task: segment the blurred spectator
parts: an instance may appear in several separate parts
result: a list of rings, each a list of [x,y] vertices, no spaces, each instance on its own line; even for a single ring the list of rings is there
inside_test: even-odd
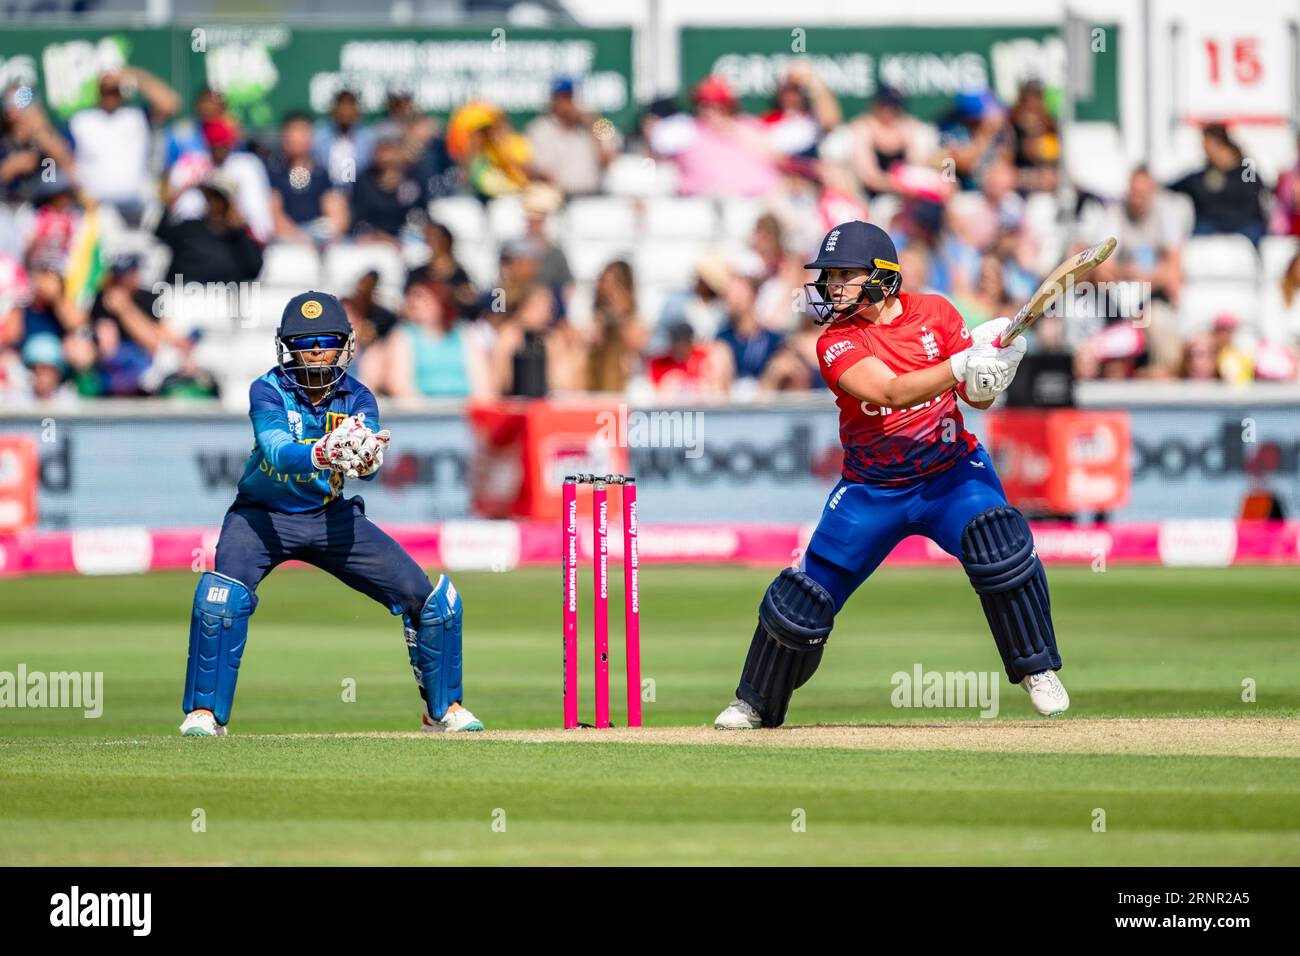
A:
[[[74,185],[66,174],[56,169],[49,179],[43,176],[37,185],[34,214],[26,231],[27,237],[23,253],[30,268],[45,267],[62,273],[67,270],[75,241],[85,220]]]
[[[370,164],[374,141],[371,131],[362,120],[361,108],[355,94],[344,88],[335,94],[329,117],[318,122],[314,130],[313,145],[315,164],[328,172],[330,182],[347,193],[358,180],[361,171]]]
[[[236,184],[239,209],[254,238],[263,243],[269,241],[274,231],[271,204],[271,190],[266,169],[260,158],[250,152],[237,149],[243,137],[236,122],[228,116],[221,116],[203,123],[202,132],[212,158],[214,171],[229,177]]]
[[[1186,380],[1202,381],[1220,379],[1217,358],[1217,351],[1209,333],[1199,333],[1189,338],[1184,345],[1182,362],[1179,371],[1179,377]]]
[[[1010,122],[1015,134],[1014,164],[1018,173],[1017,186],[1022,191],[1054,192],[1057,188],[1057,177],[1061,144],[1056,122],[1047,107],[1041,82],[1033,79],[1023,84],[1016,102],[1010,109]]]
[[[424,184],[426,192],[431,198],[450,195],[456,192],[461,182],[459,171],[448,155],[445,139],[441,134],[438,121],[417,111],[412,93],[404,90],[392,90],[387,97],[385,118],[375,128],[376,139],[388,135],[396,135],[402,144],[409,173]]]
[[[202,334],[196,330],[189,335],[176,340],[178,367],[167,374],[158,387],[157,394],[162,397],[176,399],[215,399],[220,397],[219,384],[212,373],[198,364],[196,346]]]
[[[786,158],[780,164],[780,179],[778,187],[766,199],[765,206],[778,220],[786,248],[800,250],[795,257],[801,263],[807,259],[807,251],[816,249],[827,232],[835,225],[845,221],[869,219],[869,209],[861,194],[851,171],[836,164],[823,161],[800,158]]]
[[[697,262],[693,281],[689,288],[675,292],[669,296],[657,323],[666,334],[673,326],[684,323],[692,329],[693,337],[705,341],[713,341],[726,318],[725,305],[722,297],[731,277],[731,268],[725,257],[716,253],[708,253]]]
[[[752,276],[739,274],[733,276],[727,286],[723,297],[727,310],[727,324],[718,334],[719,353],[717,357],[720,373],[725,379],[748,383],[751,388],[760,379],[768,363],[781,346],[783,337],[760,324],[755,306],[758,283]]]
[[[696,111],[693,117],[680,114],[661,120],[652,127],[650,146],[655,154],[672,159],[679,169],[678,192],[686,196],[766,196],[778,182],[777,161],[780,154],[767,140],[763,125],[757,118],[739,113],[739,102],[729,84],[721,77],[709,76],[692,91]]]
[[[697,343],[691,325],[685,322],[674,322],[667,330],[668,345],[665,351],[653,357],[648,364],[649,378],[657,393],[664,398],[722,397],[726,394],[728,385],[725,370],[718,367],[715,352],[708,347]]]
[[[162,124],[175,114],[179,106],[179,97],[166,83],[139,67],[127,67],[119,71],[106,72],[98,80],[98,106],[79,111],[71,117],[68,128],[73,142],[79,180],[88,195],[98,201],[115,207],[127,223],[134,226],[139,224],[148,185],[151,124]],[[126,102],[135,88],[141,93],[149,106],[149,113]]]
[[[547,229],[549,218],[560,208],[564,197],[553,187],[538,183],[530,185],[523,193],[523,202],[526,219],[526,230],[525,239],[536,249],[540,259],[538,279],[554,291],[561,306],[567,303],[573,281],[573,276],[563,251],[550,237]]]
[[[1144,330],[1132,322],[1116,322],[1104,328],[1085,341],[1076,349],[1074,357],[1075,375],[1081,379],[1098,379],[1123,380],[1135,378],[1146,362],[1147,343]]]
[[[65,282],[60,272],[36,262],[30,272],[30,297],[25,306],[21,307],[20,319],[17,329],[17,344],[21,344],[30,338],[41,335],[48,335],[61,340],[67,335],[87,325],[88,317],[65,293]]]
[[[796,303],[803,300],[796,294],[802,292],[804,280],[803,255],[793,255],[787,248],[783,226],[775,214],[763,214],[756,222],[751,240],[752,258],[752,269],[760,281],[755,307],[763,326],[783,334],[792,329],[798,322]]]
[[[1090,230],[1097,235],[1114,234],[1120,241],[1113,259],[1121,279],[1149,284],[1153,296],[1177,303],[1182,281],[1181,268],[1182,234],[1174,211],[1165,200],[1167,195],[1145,166],[1139,166],[1131,174],[1127,193],[1122,201],[1096,210],[1101,215]],[[1090,210],[1085,208],[1083,215],[1085,223],[1093,218]]]
[[[204,181],[199,187],[206,200],[205,215],[200,219],[175,221],[165,213],[156,228],[157,237],[172,251],[171,261],[166,274],[169,280],[180,275],[180,282],[217,283],[252,281],[258,277],[264,262],[261,247],[249,233],[237,204],[238,186],[227,174],[218,172]]]
[[[843,118],[837,98],[808,62],[796,61],[790,65],[784,78],[776,90],[774,108],[762,117],[768,139],[777,152],[783,155],[816,158],[818,146],[825,135],[839,126]]]
[[[852,121],[852,168],[861,185],[872,195],[898,192],[898,185],[891,172],[898,164],[917,165],[926,164],[933,139],[924,123],[905,111],[903,95],[894,87],[882,87],[874,97],[871,109]]]
[[[965,320],[968,327],[973,328],[993,318],[1013,315],[1017,309],[1007,293],[1004,281],[1004,270],[1002,262],[995,255],[986,255],[981,258],[978,273],[978,279],[973,289],[966,293],[952,295],[952,301]]]
[[[376,296],[380,279],[379,271],[371,270],[360,276],[352,293],[342,298],[342,304],[357,335],[359,348],[386,338],[396,325],[398,318],[393,312],[378,302]]]
[[[517,299],[508,301],[509,309],[497,332],[492,361],[493,380],[496,392],[508,396],[537,397],[578,390],[582,387],[585,368],[585,352],[574,329],[567,323],[557,319],[553,293],[541,284],[524,288]]]
[[[166,134],[164,164],[165,168],[170,169],[184,157],[193,154],[208,155],[208,145],[203,133],[202,125],[227,115],[226,99],[220,92],[205,86],[196,94],[193,106],[193,116],[179,118],[169,126]]]
[[[780,348],[767,363],[760,380],[760,386],[765,391],[797,391],[818,388],[823,384],[818,368],[817,342],[823,329],[814,322],[812,314],[805,311],[800,315],[798,328],[784,340]]]
[[[327,171],[316,164],[312,151],[312,128],[310,119],[305,113],[294,113],[285,117],[280,127],[280,149],[269,169],[270,196],[275,238],[284,241],[323,244],[347,233],[349,226],[349,211],[347,199],[330,181]]]
[[[638,369],[642,353],[648,342],[648,331],[638,313],[632,269],[626,261],[619,260],[606,265],[595,282],[593,313],[594,340],[588,350],[585,386],[587,390],[599,392],[623,392]]]
[[[91,306],[90,317],[92,323],[108,322],[116,327],[117,336],[123,343],[124,348],[137,350],[147,363],[162,344],[169,339],[168,330],[161,322],[156,294],[139,286],[140,257],[135,255],[123,255],[112,262],[102,288]]]
[[[424,226],[424,239],[431,252],[428,262],[411,270],[407,278],[407,286],[415,281],[428,280],[447,285],[456,303],[458,314],[464,318],[474,318],[478,315],[480,306],[479,294],[471,279],[454,254],[454,239],[450,230],[443,224],[427,219]]]
[[[170,205],[170,214],[175,220],[198,219],[204,215],[206,203],[199,185],[218,170],[237,184],[241,214],[256,239],[263,244],[272,238],[274,231],[270,182],[263,162],[257,155],[239,148],[243,135],[233,117],[223,114],[204,121],[199,129],[202,148],[186,151],[168,171],[167,190],[175,196]]]
[[[1268,230],[1269,234],[1300,237],[1300,132],[1296,140],[1297,158],[1291,168],[1281,173],[1276,184],[1274,202],[1270,216]]]
[[[72,154],[67,144],[50,123],[30,87],[14,85],[5,92],[0,117],[0,202],[20,202],[34,199],[48,159],[68,177],[73,173]]]
[[[562,75],[553,82],[549,110],[531,121],[524,130],[533,150],[533,169],[567,196],[592,194],[598,192],[604,170],[615,155],[615,133],[612,124],[601,122],[578,106],[575,100],[573,79]]]
[[[1215,351],[1219,377],[1230,384],[1237,385],[1249,384],[1254,379],[1253,361],[1247,352],[1239,346],[1236,340],[1241,325],[1240,318],[1225,312],[1214,319],[1210,333],[1210,341]]]
[[[1245,167],[1243,153],[1223,125],[1210,123],[1203,130],[1203,145],[1206,156],[1206,167],[1184,177],[1169,185],[1169,189],[1189,195],[1195,209],[1194,235],[1237,233],[1245,236],[1257,245],[1263,234],[1265,225],[1262,205],[1263,187],[1254,171]]]
[[[30,373],[29,386],[31,399],[38,402],[68,405],[76,402],[77,395],[75,388],[64,379],[68,367],[60,340],[55,335],[41,334],[29,338],[22,349],[22,361]]]
[[[506,114],[496,106],[481,102],[471,102],[458,109],[449,120],[447,142],[448,153],[463,169],[466,182],[476,196],[485,199],[517,193],[528,185],[532,150],[528,140],[514,130]]]
[[[425,185],[421,180],[409,174],[407,160],[400,139],[389,133],[375,144],[372,164],[358,179],[351,195],[352,234],[357,238],[398,243],[408,224],[414,225],[423,215],[427,200]]]
[[[936,291],[929,281],[931,265],[931,256],[925,245],[921,242],[913,241],[901,246],[898,251],[902,280],[901,291],[917,294],[930,294]]]
[[[494,324],[504,319],[506,314],[518,304],[526,293],[539,284],[541,251],[533,241],[526,239],[517,239],[504,244],[500,250],[498,278],[493,288],[484,290],[479,303],[479,313]],[[543,286],[553,295],[553,289]]]
[[[1014,132],[1009,122],[1006,110],[991,91],[986,89],[978,92],[967,92],[956,95],[953,110],[940,126],[940,145],[954,164],[955,172],[963,189],[978,189],[982,184],[985,173],[996,161],[1013,159]]]
[[[427,396],[434,397],[480,398],[490,394],[490,376],[486,355],[470,325],[458,317],[454,300],[446,287],[436,282],[418,280],[407,288],[400,322],[389,337],[387,352],[388,363],[381,387],[393,397]]]

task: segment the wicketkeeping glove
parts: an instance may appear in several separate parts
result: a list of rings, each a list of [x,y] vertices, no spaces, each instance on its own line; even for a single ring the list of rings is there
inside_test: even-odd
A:
[[[382,466],[384,457],[383,453],[388,446],[391,439],[391,433],[387,428],[377,432],[372,432],[367,429],[367,434],[361,445],[356,457],[356,475],[348,475],[348,477],[365,477],[374,473]]]
[[[366,415],[364,411],[358,415],[350,415],[341,421],[335,429],[311,447],[311,460],[313,465],[322,470],[345,471],[352,463],[366,436],[370,431],[365,424]]]

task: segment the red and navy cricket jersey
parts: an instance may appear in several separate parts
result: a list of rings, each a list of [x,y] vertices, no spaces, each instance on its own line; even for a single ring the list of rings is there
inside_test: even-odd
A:
[[[970,336],[963,320],[951,302],[939,295],[900,293],[902,313],[889,324],[871,324],[857,317],[835,323],[820,335],[818,343],[819,367],[840,408],[840,437],[844,452],[842,475],[848,481],[900,486],[943,470],[975,450],[977,439],[965,429],[954,388],[929,401],[907,409],[890,409],[862,401],[838,388],[839,378],[847,369],[872,355],[899,375],[936,365],[970,346]]]

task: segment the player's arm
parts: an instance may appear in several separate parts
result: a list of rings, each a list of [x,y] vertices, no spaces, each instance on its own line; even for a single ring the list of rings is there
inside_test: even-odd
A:
[[[958,384],[951,362],[946,361],[931,367],[898,375],[876,356],[866,356],[842,372],[838,380],[838,387],[856,398],[879,406],[897,409],[908,408],[925,402],[942,394]]]
[[[313,459],[313,445],[297,441],[291,430],[282,398],[272,385],[259,379],[250,386],[250,414],[257,443],[272,468],[283,474],[305,474],[319,470]]]

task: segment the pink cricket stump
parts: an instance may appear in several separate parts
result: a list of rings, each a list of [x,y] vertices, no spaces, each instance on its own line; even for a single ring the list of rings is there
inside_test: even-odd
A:
[[[562,544],[563,598],[564,689],[563,710],[564,728],[570,729],[578,727],[578,631],[577,612],[578,590],[578,526],[576,485],[572,477],[564,479],[562,495]]]
[[[593,613],[595,644],[595,727],[600,728],[609,728],[609,691],[608,604],[608,515],[607,487],[604,479],[597,479],[593,484],[593,523],[594,609]]]
[[[627,720],[629,727],[640,727],[642,723],[640,683],[639,587],[638,572],[639,568],[636,487],[633,478],[627,477],[622,486],[624,545],[625,629]]]

